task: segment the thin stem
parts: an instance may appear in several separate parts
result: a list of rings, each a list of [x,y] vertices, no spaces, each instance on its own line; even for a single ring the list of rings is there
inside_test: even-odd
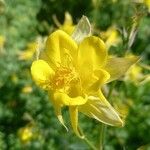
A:
[[[92,144],[94,143],[91,143],[85,136],[83,139],[87,144],[87,146],[88,144],[91,149],[92,150],[97,150],[97,148]],[[81,134],[83,135],[83,132],[80,127],[78,129]]]
[[[107,125],[103,124],[101,124],[100,133],[100,137],[99,146],[99,150],[103,150],[104,148],[105,132],[106,134]],[[107,96],[108,101],[112,93],[116,83],[117,82],[113,82],[110,87],[109,92]]]
[[[92,150],[97,150],[97,148],[86,138],[84,138],[85,141],[89,146]]]
[[[100,137],[99,146],[99,150],[103,150],[104,142],[105,137],[105,133],[107,126],[105,124],[101,124],[100,133]]]

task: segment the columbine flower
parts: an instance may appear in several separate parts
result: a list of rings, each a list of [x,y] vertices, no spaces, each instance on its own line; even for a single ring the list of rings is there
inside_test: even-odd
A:
[[[136,64],[132,66],[127,72],[125,76],[125,81],[130,81],[134,83],[136,85],[138,85],[149,82],[150,76],[149,74],[145,75],[144,76],[143,70],[144,70],[140,65]]]
[[[27,45],[27,49],[23,51],[22,50],[19,54],[19,60],[30,60],[33,56],[35,54],[36,50],[38,47],[38,43],[34,42],[32,42]]]
[[[0,48],[3,48],[5,41],[5,37],[1,35],[0,36]]]
[[[144,72],[144,70],[146,70],[150,70],[150,69],[149,67],[145,67],[145,69],[144,68],[144,66],[142,67],[143,66],[139,64],[135,64],[133,65],[132,65],[128,71],[126,73],[124,79],[125,81],[129,81],[134,83],[136,85],[142,84],[147,82],[149,77],[149,74],[145,75]],[[125,57],[129,57],[127,58],[131,57],[131,58],[135,56],[133,54],[129,54]]]
[[[125,78],[125,80],[129,80],[136,84],[137,84],[141,81],[142,81],[144,75],[143,75],[142,71],[142,67],[136,64],[132,66],[127,72]]]
[[[121,37],[120,39],[119,34],[116,28],[115,27],[111,27],[106,30],[108,31],[102,32],[100,33],[100,37],[104,40],[106,45],[108,49],[112,46],[116,46],[121,40]]]
[[[23,93],[28,94],[26,93],[31,93],[33,89],[32,88],[30,85],[26,85],[28,86],[23,87],[21,91]]]
[[[80,40],[83,38],[73,35],[74,39],[64,32],[59,29],[51,34],[48,38],[46,43],[45,50],[40,53],[39,60],[34,61],[31,67],[31,73],[34,81],[42,88],[48,91],[51,100],[54,106],[56,114],[60,122],[65,126],[64,123],[61,112],[61,110],[64,106],[68,106],[72,125],[74,131],[79,137],[83,138],[78,129],[78,111],[101,122],[108,124],[108,125],[123,126],[123,123],[118,114],[115,110],[109,103],[106,99],[101,91],[101,86],[113,80],[118,78],[125,73],[130,66],[137,61],[137,58],[108,58],[106,47],[103,41],[99,37],[93,36],[85,37],[85,33],[85,31],[83,35],[84,39]],[[84,17],[80,23],[86,18]],[[77,34],[78,29],[75,31]]]
[[[4,46],[4,45],[6,41],[5,37],[2,35],[0,35],[0,55],[4,53],[4,48],[3,50]]]
[[[34,135],[33,134],[33,127],[31,126],[25,126],[27,127],[20,128],[18,132],[20,140],[24,143],[27,143],[31,141]]]

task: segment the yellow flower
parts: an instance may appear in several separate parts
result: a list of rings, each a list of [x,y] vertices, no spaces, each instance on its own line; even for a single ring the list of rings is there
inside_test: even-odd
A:
[[[31,86],[26,86],[22,88],[22,93],[31,93],[33,89],[32,88]]]
[[[142,71],[142,67],[140,67],[140,66],[136,64],[132,66],[127,72],[125,78],[125,80],[129,80],[135,83],[138,83],[141,79],[142,81],[143,76]]]
[[[107,31],[99,33],[102,35],[100,37],[104,40],[106,45],[108,49],[112,46],[116,46],[121,40],[121,37],[120,39],[119,34],[115,27],[111,27],[107,29]]]
[[[142,84],[146,83],[150,81],[149,78],[150,80],[150,74],[144,75],[143,70],[144,70],[140,65],[136,64],[134,64],[127,72],[125,76],[125,81],[131,81],[136,85]]]
[[[0,56],[2,53],[3,55],[5,51],[4,50],[4,45],[6,40],[4,36],[2,35],[0,35]]]
[[[0,36],[0,48],[3,48],[5,41],[5,37],[1,35]]]
[[[31,43],[30,42],[27,46],[27,49],[25,51],[21,51],[19,54],[19,60],[28,60],[32,58],[36,51],[38,47],[38,43],[34,42]]]
[[[33,128],[29,126],[25,126],[27,127],[24,127],[18,130],[20,131],[18,132],[20,140],[24,143],[29,143],[27,142],[31,141],[31,139],[32,139],[34,135],[33,134],[33,130],[32,132]]]
[[[78,122],[78,110],[83,113],[100,121],[110,125],[124,125],[117,113],[113,108],[106,100],[99,88],[104,84],[119,77],[128,69],[130,65],[134,63],[138,58],[131,59],[125,58],[113,58],[107,59],[107,52],[104,44],[102,40],[95,36],[91,36],[86,38],[78,45],[73,41],[71,37],[64,32],[59,30],[50,35],[47,40],[46,45],[46,49],[42,52],[39,60],[33,62],[31,69],[31,73],[34,80],[38,85],[49,92],[50,98],[53,103],[55,108],[56,114],[61,123],[64,124],[61,113],[61,108],[68,105],[70,114],[72,125],[75,132],[80,137],[77,126]]]
[[[75,25],[73,23],[72,16],[67,12],[65,12],[65,18],[63,24],[60,24],[58,20],[56,19],[58,18],[54,18],[54,21],[57,26],[58,28],[59,26],[59,29],[63,30],[65,32],[70,35],[72,34],[75,28]]]
[[[106,99],[101,91],[101,87],[108,82],[118,78],[125,73],[130,66],[137,61],[138,57],[132,58],[108,58],[106,47],[103,41],[99,38],[95,36],[90,36],[85,38],[77,44],[70,36],[61,30],[57,30],[51,34],[48,38],[46,43],[45,50],[40,53],[39,60],[33,61],[31,68],[31,72],[33,79],[37,85],[44,89],[48,91],[50,99],[54,106],[56,114],[60,122],[65,126],[61,112],[61,110],[64,106],[68,106],[70,115],[71,123],[74,131],[79,137],[84,138],[81,134],[78,129],[78,111],[101,122],[105,123],[109,125],[119,126],[123,126],[123,123],[118,114],[115,110],[109,103]]]
[[[12,74],[11,77],[11,81],[16,84],[18,83],[18,76],[16,74]]]
[[[130,81],[134,83],[136,85],[137,85],[149,82],[149,79],[148,79],[150,75],[148,74],[145,75],[143,72],[145,68],[145,70],[150,70],[150,67],[146,65],[143,65],[143,66],[139,64],[134,64],[134,65],[130,67],[130,69],[126,72],[124,80],[126,81]],[[125,57],[131,58],[134,57],[133,54],[129,54]]]

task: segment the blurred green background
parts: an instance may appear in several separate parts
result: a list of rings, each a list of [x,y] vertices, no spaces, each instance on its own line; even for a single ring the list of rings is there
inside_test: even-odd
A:
[[[128,73],[128,79],[124,78],[116,82],[114,89],[114,95],[110,100],[126,120],[126,125],[122,128],[112,127],[108,126],[105,136],[104,150],[150,150],[150,84],[149,80],[150,46],[150,7],[147,0],[142,2],[127,0],[75,0],[32,0],[0,0],[0,150],[61,150],[62,148],[66,150],[91,150],[84,141],[75,136],[71,129],[69,120],[67,119],[69,115],[66,108],[62,113],[65,117],[66,123],[69,128],[69,133],[61,126],[56,117],[51,103],[46,93],[35,85],[31,79],[30,70],[31,64],[35,57],[33,55],[35,51],[36,42],[44,43],[44,39],[53,31],[57,29],[56,20],[63,24],[66,10],[71,14],[74,24],[76,24],[83,14],[87,16],[92,24],[94,34],[101,36],[111,27],[115,27],[122,42],[116,45],[109,46],[109,53],[113,55],[122,56],[127,52],[141,56],[141,62],[138,64],[140,69],[136,72],[133,80]],[[101,123],[80,114],[80,124],[87,137],[97,146],[99,141],[100,129]],[[129,38],[131,31],[137,32],[136,37]],[[129,46],[129,42],[133,39],[134,43]],[[140,73],[141,78],[137,79]],[[135,78],[136,82],[133,81]]]

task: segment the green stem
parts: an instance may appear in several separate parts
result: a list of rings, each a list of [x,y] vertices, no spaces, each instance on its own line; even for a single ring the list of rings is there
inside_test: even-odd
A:
[[[83,140],[87,143],[87,146],[88,144],[91,149],[92,150],[97,150],[97,148],[92,144],[94,143],[91,143],[85,136]],[[79,127],[78,129],[81,134],[83,135],[83,132],[81,128]]]
[[[97,150],[97,148],[85,137],[84,139],[87,144],[88,144],[91,149],[92,150]]]
[[[99,146],[99,150],[103,150],[104,145],[105,133],[107,126],[105,124],[101,124],[100,133],[100,137]]]
[[[103,124],[101,124],[100,133],[99,147],[99,150],[103,150],[104,148],[104,146],[105,134],[107,127],[107,125]],[[108,101],[112,93],[116,83],[115,80],[111,85],[109,91],[109,92],[107,96]]]

